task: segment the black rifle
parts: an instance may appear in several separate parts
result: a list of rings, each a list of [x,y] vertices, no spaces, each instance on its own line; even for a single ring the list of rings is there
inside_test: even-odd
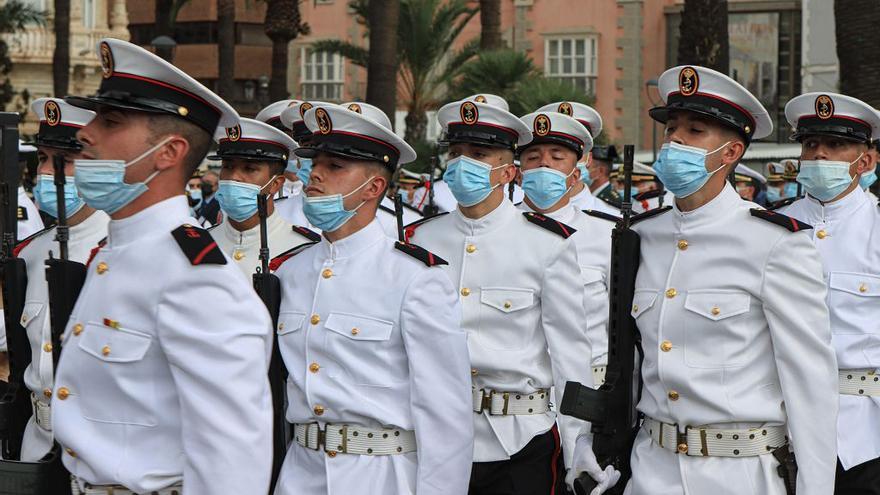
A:
[[[640,380],[635,359],[636,351],[640,353],[640,337],[631,313],[632,302],[640,252],[640,240],[638,234],[630,228],[631,211],[631,191],[634,149],[633,145],[625,145],[624,150],[624,195],[622,205],[622,218],[612,232],[612,246],[609,294],[610,302],[608,363],[606,367],[606,382],[597,390],[572,381],[566,384],[559,410],[561,414],[569,415],[592,423],[593,450],[601,467],[611,465],[622,474],[618,484],[608,494],[622,494],[631,475],[630,456],[633,444],[639,425],[639,418],[636,405],[640,389]],[[585,472],[574,483],[576,495],[588,495],[597,484]],[[589,366],[590,356],[586,356],[585,366]]]
[[[431,169],[427,184],[428,203],[422,208],[422,215],[425,217],[433,216],[440,212],[435,202],[435,194],[434,190],[435,182],[437,180],[437,174],[439,167],[439,146],[434,145],[434,153],[431,158]]]
[[[798,181],[796,181],[797,185],[796,197],[799,198],[803,197],[803,188],[802,184]],[[797,170],[799,176],[800,169],[801,167],[800,160],[798,160],[798,165]]]
[[[273,344],[269,367],[269,381],[272,398],[273,416],[273,462],[271,483],[269,493],[273,493],[286,452],[290,433],[290,429],[285,417],[285,390],[287,374],[280,351],[277,332],[273,331]],[[271,316],[273,329],[277,328],[280,309],[281,297],[280,279],[270,272],[269,264],[270,260],[267,229],[267,195],[260,193],[258,197],[258,213],[260,221],[260,237],[261,245],[259,255],[261,265],[253,276],[254,288],[264,303]]]
[[[397,193],[394,198],[394,209],[396,220],[397,229],[398,235],[398,240],[403,243],[406,242],[404,230],[403,215],[403,209],[401,196]]]

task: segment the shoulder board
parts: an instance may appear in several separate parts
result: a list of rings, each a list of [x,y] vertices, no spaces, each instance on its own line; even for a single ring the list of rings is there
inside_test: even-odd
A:
[[[13,256],[17,257],[22,250],[35,239],[45,234],[54,229],[55,225],[47,227],[34,233],[18,242],[13,249]]]
[[[619,209],[621,208],[621,201],[610,198],[603,196],[595,196],[599,199],[603,201],[613,207]]]
[[[29,219],[28,218],[28,212],[26,208],[20,205],[17,209],[17,219],[20,221]]]
[[[208,231],[202,228],[188,224],[185,224],[170,232],[179,245],[184,253],[190,261],[192,265],[209,264],[216,264],[223,265],[227,264],[227,260],[218,246],[216,242]]]
[[[633,198],[634,200],[641,201],[656,198],[661,196],[665,194],[665,190],[661,189],[656,189],[654,190],[646,191],[638,194]]]
[[[514,204],[514,206],[518,207],[523,204],[523,201],[521,201],[519,202]]]
[[[657,216],[666,212],[673,208],[670,206],[666,206],[664,207],[658,208],[633,216],[630,221],[631,225],[641,221]]]
[[[426,266],[431,267],[441,265],[448,265],[447,261],[417,245],[397,241],[394,248],[424,263]]]
[[[417,208],[413,206],[408,203],[402,203],[403,208],[409,210],[421,216],[423,215],[421,211]]]
[[[779,209],[787,206],[802,198],[796,197],[791,198],[787,198],[767,206],[766,209],[771,211]]]
[[[216,223],[218,224],[214,224],[208,227],[206,230],[210,232],[211,231],[218,228],[223,223]]]
[[[319,242],[321,239],[321,235],[318,233],[308,228],[296,225],[292,225],[292,230],[313,242]]]
[[[613,222],[619,222],[622,218],[611,214],[595,210],[587,210],[583,210],[583,214],[584,213],[590,216],[602,219]]]
[[[271,259],[269,265],[270,272],[273,272],[280,268],[283,263],[297,254],[303,251],[307,248],[317,244],[317,242],[310,242],[298,245],[290,249]]]
[[[752,216],[765,220],[785,228],[792,232],[797,232],[803,230],[808,230],[814,228],[810,225],[802,222],[794,218],[772,211],[756,208],[751,208],[750,212]]]
[[[96,256],[102,247],[106,245],[107,241],[107,237],[106,237],[99,241],[98,245],[91,249],[90,254],[85,264],[87,268]]]
[[[523,215],[528,221],[543,228],[560,236],[566,239],[575,233],[577,230],[563,223],[540,214],[533,212],[524,212]]]
[[[405,239],[408,241],[412,236],[417,228],[427,222],[438,217],[448,214],[450,212],[442,212],[435,215],[430,216],[422,218],[405,226],[404,229]]]

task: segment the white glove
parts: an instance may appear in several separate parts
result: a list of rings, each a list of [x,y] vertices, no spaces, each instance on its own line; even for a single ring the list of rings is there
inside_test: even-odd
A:
[[[574,453],[572,469],[569,469],[566,478],[566,485],[574,492],[573,484],[575,479],[585,472],[598,484],[592,491],[590,495],[600,495],[616,485],[622,474],[609,465],[603,470],[599,465],[592,450],[592,436],[582,434],[577,439]]]

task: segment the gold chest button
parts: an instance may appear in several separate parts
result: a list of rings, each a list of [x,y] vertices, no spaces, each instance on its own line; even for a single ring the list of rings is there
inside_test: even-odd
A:
[[[663,341],[660,346],[660,349],[664,352],[668,352],[672,350],[673,346],[671,342],[669,341]]]
[[[674,298],[677,294],[677,293],[676,289],[673,288],[669,288],[671,289],[666,290],[665,294],[667,298]]]
[[[668,392],[668,398],[673,401],[677,401],[679,398],[680,397],[678,392],[673,390]]]
[[[316,405],[315,407],[314,405],[313,411],[315,415],[320,416],[324,414],[325,410],[324,406],[320,405]]]
[[[477,249],[475,245],[473,244],[468,244],[466,247],[466,252],[470,254],[474,253]]]
[[[45,343],[43,347],[44,352],[48,352],[46,353],[52,352],[53,347],[51,343]]]
[[[65,452],[70,456],[72,457],[76,457],[76,453],[70,448],[65,448]]]
[[[679,443],[677,447],[677,451],[682,454],[687,454],[688,450],[688,445],[685,443]]]
[[[868,287],[865,283],[861,283],[859,287],[859,292],[864,293],[868,291]]]
[[[333,271],[330,269],[326,269],[322,271],[322,277],[326,279],[328,279],[332,277],[333,275]]]
[[[478,370],[474,368],[472,368],[471,371],[472,376],[474,376],[478,375]]]
[[[677,244],[678,249],[683,251],[687,249],[689,245],[688,241],[684,240],[680,240]]]
[[[319,370],[320,369],[320,365],[317,363],[314,362],[310,364],[309,369],[311,373],[317,373]]]
[[[71,392],[66,387],[62,387],[58,389],[57,394],[58,399],[62,400],[66,400]]]
[[[827,232],[823,229],[824,230],[819,230],[816,235],[820,239],[824,239],[828,236]]]
[[[73,333],[76,337],[77,336],[81,334],[84,328],[82,324],[78,323],[73,326]]]
[[[505,301],[503,305],[503,306],[505,309],[509,309],[512,307],[512,303],[509,301]]]
[[[43,395],[47,398],[51,398],[52,396],[52,390],[48,388],[45,388],[43,391]]]
[[[635,313],[639,311],[639,306],[634,304],[632,308],[632,312]]]
[[[109,269],[108,264],[102,261],[98,263],[96,267],[96,271],[99,275],[103,274]]]
[[[462,296],[468,297],[471,293],[470,289],[466,288],[462,288],[460,292]]]
[[[331,458],[335,458],[337,454],[337,452],[335,451],[327,451],[327,456]]]
[[[310,319],[310,323],[313,325],[315,325],[319,324],[321,320],[319,315],[315,314],[313,315],[312,315]]]
[[[106,345],[101,349],[102,355],[107,356],[111,353],[111,349],[109,345]]]
[[[359,334],[359,329],[355,327],[351,329],[351,335],[355,336]]]
[[[235,251],[233,255],[233,257],[235,261],[239,261],[243,259],[245,256],[245,252],[241,251]]]
[[[721,312],[720,308],[716,306],[711,309],[711,314],[715,316],[718,316]]]

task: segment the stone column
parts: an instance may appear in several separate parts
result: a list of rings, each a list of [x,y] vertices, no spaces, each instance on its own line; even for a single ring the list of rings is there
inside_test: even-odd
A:
[[[614,102],[619,115],[615,126],[621,130],[622,144],[635,144],[637,149],[640,149],[641,123],[641,99],[645,82],[641,80],[642,70],[642,9],[644,0],[617,0],[618,10],[618,32],[617,47],[620,54],[615,63],[618,69],[617,86],[620,91],[620,98]]]
[[[110,7],[109,27],[113,37],[125,40],[129,40],[130,34],[127,28],[129,22],[127,14],[126,0],[107,0],[111,2]]]

